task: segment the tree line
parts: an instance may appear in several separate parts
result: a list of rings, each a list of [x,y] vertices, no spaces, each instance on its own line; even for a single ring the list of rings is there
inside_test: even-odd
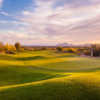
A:
[[[23,46],[20,46],[22,45],[18,42],[17,41],[14,45],[8,44],[8,43],[4,45],[1,41],[0,44],[0,53],[15,54],[16,52],[25,51],[25,50],[29,51],[33,51],[46,50],[52,50],[56,52],[57,53],[74,53],[80,55],[95,56],[100,56],[100,44],[93,44],[89,47],[47,47],[49,46],[45,47],[40,46],[38,47]]]

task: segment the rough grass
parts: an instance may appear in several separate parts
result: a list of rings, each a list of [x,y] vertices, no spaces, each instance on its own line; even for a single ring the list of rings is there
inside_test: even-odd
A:
[[[100,59],[98,58],[85,58],[79,57],[74,54],[58,53],[56,53],[52,51],[36,51],[34,52],[25,52],[14,55],[0,55],[0,100],[100,100],[100,70],[99,72],[100,66]]]

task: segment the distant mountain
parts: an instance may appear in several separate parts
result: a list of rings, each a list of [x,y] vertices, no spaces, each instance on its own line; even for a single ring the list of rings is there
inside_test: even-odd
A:
[[[68,43],[61,43],[63,44],[58,44],[55,46],[66,47],[91,47],[91,44],[76,44],[76,45]]]
[[[62,44],[58,44],[55,46],[67,47],[74,46],[72,44],[66,43],[60,43]]]

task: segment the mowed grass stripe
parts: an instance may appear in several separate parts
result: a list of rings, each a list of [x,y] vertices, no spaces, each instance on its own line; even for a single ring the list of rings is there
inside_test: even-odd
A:
[[[9,87],[8,86],[3,88],[1,88],[0,92],[0,96],[1,100],[2,100],[2,97],[5,100],[21,100],[23,98],[25,100],[39,100],[58,100],[100,100],[100,81],[99,76],[98,76],[100,72],[95,72],[93,73],[76,73],[69,76],[58,78],[51,79],[38,82],[29,83],[25,84],[21,84],[16,86],[16,85]]]

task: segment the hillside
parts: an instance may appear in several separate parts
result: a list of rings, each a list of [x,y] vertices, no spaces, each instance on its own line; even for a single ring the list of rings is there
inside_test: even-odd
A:
[[[19,53],[15,55],[0,54],[0,100],[100,100],[100,73],[99,68],[100,70],[100,59],[98,58],[90,58],[80,57],[74,54],[58,53],[53,52],[55,51],[36,51],[32,52],[27,52]]]

